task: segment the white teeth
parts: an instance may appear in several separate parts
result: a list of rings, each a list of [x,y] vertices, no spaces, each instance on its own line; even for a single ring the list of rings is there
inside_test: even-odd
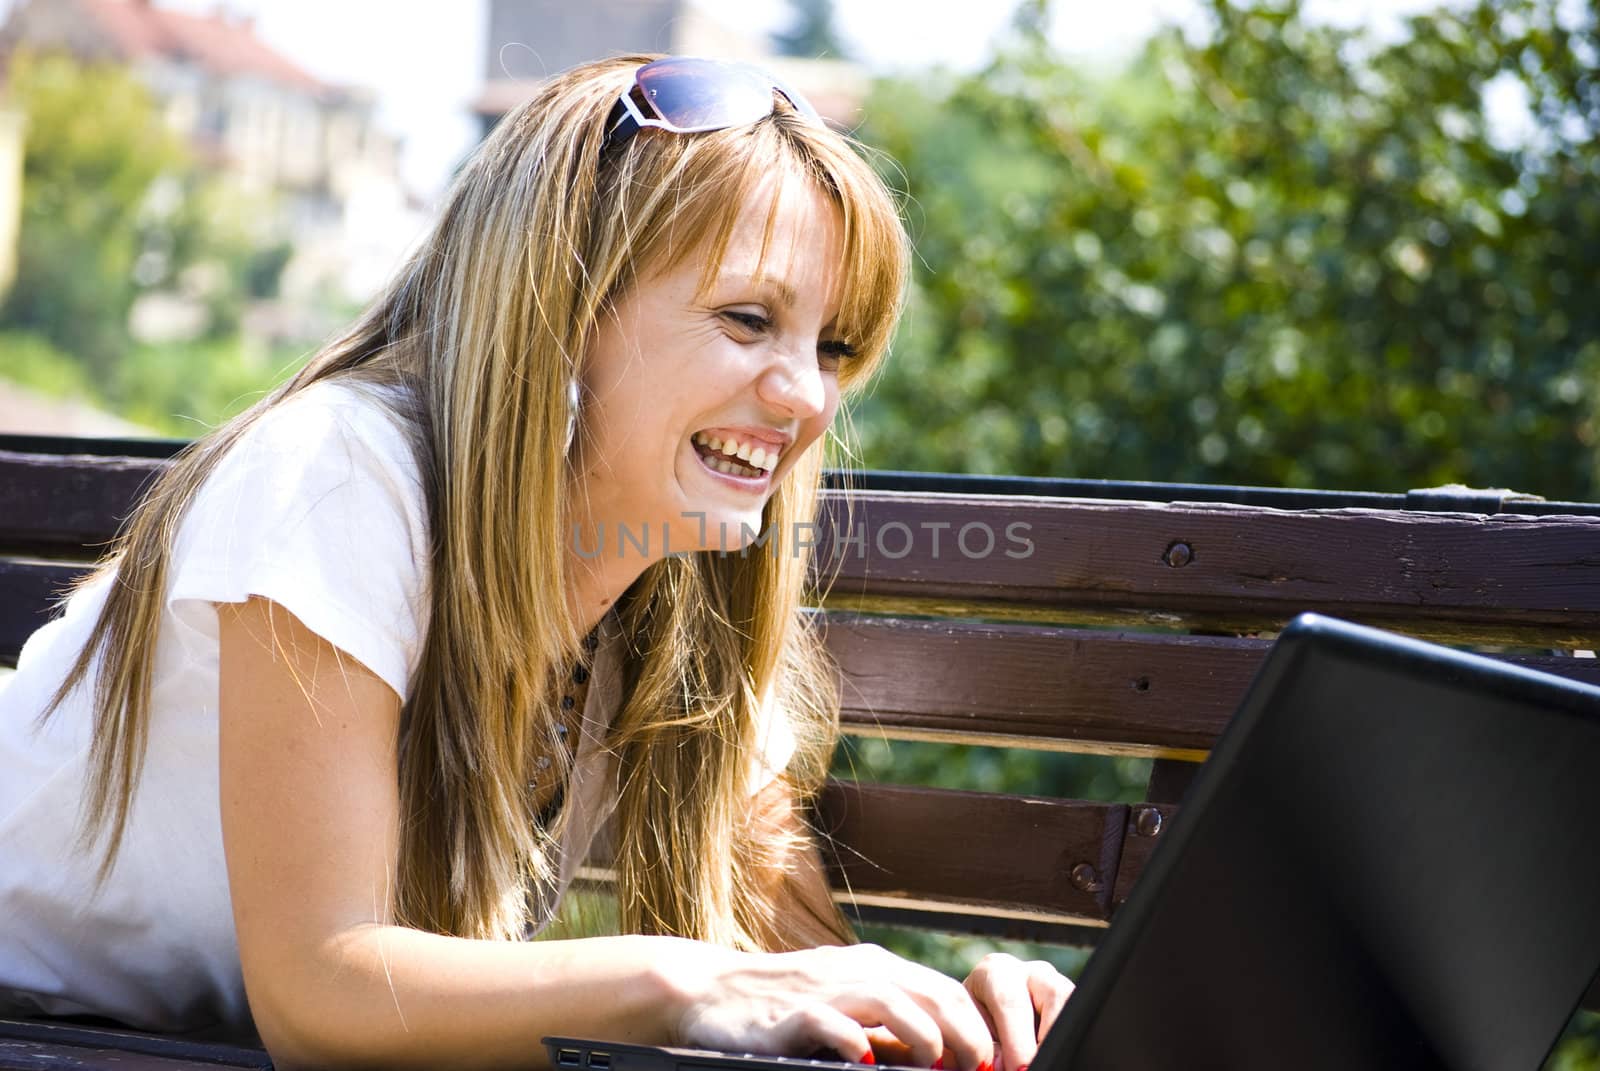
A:
[[[746,467],[731,459],[713,459],[707,458],[703,461],[709,468],[727,475],[749,479],[754,478]]]
[[[737,458],[750,467],[768,472],[774,468],[781,452],[775,448],[742,442],[731,438],[724,440],[717,436],[702,432],[694,434],[692,441],[727,459],[727,464],[732,464],[732,459]],[[721,467],[719,461],[707,459],[707,464],[719,471],[735,471]]]

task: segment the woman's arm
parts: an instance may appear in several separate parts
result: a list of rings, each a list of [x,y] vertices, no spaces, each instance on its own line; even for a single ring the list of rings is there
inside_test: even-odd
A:
[[[660,1039],[669,1031],[673,992],[658,970],[691,943],[659,937],[534,944],[465,940],[394,926],[389,907],[398,849],[397,737],[400,703],[388,686],[267,599],[221,607],[221,806],[225,851],[244,979],[257,1028],[278,1065],[534,1067],[544,1062],[540,1036],[576,1023],[600,1037]]]
[[[911,1060],[925,1066],[946,1052],[946,1066],[975,1069],[992,1054],[982,1015],[960,984],[867,944],[770,954],[737,953],[692,941],[661,937],[619,937],[560,942],[492,942],[436,935],[394,925],[389,908],[398,850],[399,811],[396,766],[400,700],[380,680],[267,599],[221,607],[220,777],[222,830],[242,967],[255,1025],[279,1067],[547,1067],[540,1037],[561,1034],[797,1054],[827,1047],[849,1058],[868,1050],[866,1028],[882,1025],[908,1045]]]

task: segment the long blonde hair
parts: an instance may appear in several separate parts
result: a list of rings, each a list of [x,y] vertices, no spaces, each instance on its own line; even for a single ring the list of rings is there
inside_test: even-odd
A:
[[[45,715],[92,678],[95,722],[80,848],[111,826],[98,880],[112,872],[146,750],[155,644],[174,537],[188,504],[222,455],[267,411],[313,383],[334,379],[405,386],[396,409],[420,466],[431,530],[430,613],[421,661],[401,712],[398,780],[403,821],[393,920],[432,932],[487,939],[521,939],[556,878],[559,822],[547,829],[522,790],[539,757],[568,761],[556,735],[555,685],[582,643],[565,598],[564,525],[574,485],[566,450],[566,383],[579,372],[596,317],[645,272],[709,249],[708,277],[715,271],[739,206],[774,171],[801,175],[838,207],[844,230],[840,332],[859,353],[838,375],[846,398],[865,385],[882,359],[903,303],[909,253],[894,199],[851,140],[782,108],[753,126],[688,136],[643,130],[623,152],[601,155],[604,117],[646,56],[620,56],[558,75],[498,126],[462,170],[430,235],[353,326],[262,402],[193,444],[153,486],[96,576],[118,575],[87,644]],[[756,871],[774,855],[752,829],[746,771],[763,694],[780,695],[800,744],[786,775],[802,803],[819,789],[838,731],[834,674],[800,608],[811,554],[786,545],[781,553],[697,554],[654,562],[616,605],[625,647],[623,703],[609,740],[620,765],[615,862],[621,926],[758,948],[777,914]],[[767,503],[762,524],[787,534],[815,518],[824,459],[820,441],[792,469]]]

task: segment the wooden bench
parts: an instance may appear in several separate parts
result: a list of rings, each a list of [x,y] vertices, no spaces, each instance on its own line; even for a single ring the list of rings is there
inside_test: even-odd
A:
[[[1538,501],[1507,493],[1444,489],[1393,495],[871,472],[826,492],[819,572],[832,579],[822,606],[828,644],[842,671],[844,730],[855,736],[1153,758],[1143,803],[1054,799],[835,780],[820,800],[815,822],[832,838],[833,874],[840,897],[863,921],[1090,945],[1113,919],[1174,815],[1190,777],[1229,717],[1277,628],[1309,609],[1493,653],[1515,662],[1600,686],[1600,661],[1584,655],[1600,647],[1600,505]],[[0,664],[14,662],[22,641],[48,614],[52,592],[81,571],[176,445],[0,437]],[[79,1027],[35,1023],[0,1029],[0,1067],[35,1067],[21,1049],[80,1061],[48,1066],[99,1067],[86,1044],[114,1050],[131,1043]],[[161,1067],[199,1067],[261,1055],[214,1047],[211,1057],[171,1050]],[[7,1030],[77,1030],[73,1041],[8,1038]],[[143,1037],[142,1045],[192,1044]],[[1600,985],[1585,1002],[1600,1010]]]

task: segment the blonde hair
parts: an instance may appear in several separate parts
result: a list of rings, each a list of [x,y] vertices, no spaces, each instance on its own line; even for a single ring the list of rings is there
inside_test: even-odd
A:
[[[801,176],[838,208],[844,234],[839,332],[858,352],[838,375],[847,398],[867,383],[884,355],[903,302],[909,253],[894,199],[848,137],[806,122],[784,106],[753,126],[687,136],[645,129],[620,151],[602,154],[604,117],[646,56],[621,56],[562,73],[501,122],[462,170],[430,235],[354,325],[280,389],[189,448],[148,493],[98,574],[117,573],[90,639],[45,715],[92,676],[95,725],[80,847],[109,824],[112,836],[97,877],[102,883],[114,866],[146,748],[154,651],[174,536],[188,504],[217,462],[263,414],[311,384],[330,379],[405,386],[395,406],[420,465],[432,535],[430,614],[421,660],[402,710],[398,752],[402,829],[393,921],[432,932],[487,939],[521,939],[555,883],[561,817],[548,829],[522,790],[540,757],[568,762],[555,731],[557,685],[582,643],[567,604],[565,538],[575,480],[566,454],[567,382],[581,372],[586,342],[600,314],[646,272],[709,249],[708,279],[725,249],[738,207],[774,172]],[[620,925],[633,932],[679,934],[737,947],[760,947],[779,916],[760,874],[783,856],[751,823],[747,769],[762,695],[779,695],[800,743],[786,775],[802,804],[819,789],[837,736],[834,672],[801,609],[810,553],[695,554],[652,563],[616,605],[624,643],[623,702],[609,739],[621,771],[615,858]],[[798,460],[767,503],[762,524],[784,534],[815,518],[823,461],[822,440]]]

